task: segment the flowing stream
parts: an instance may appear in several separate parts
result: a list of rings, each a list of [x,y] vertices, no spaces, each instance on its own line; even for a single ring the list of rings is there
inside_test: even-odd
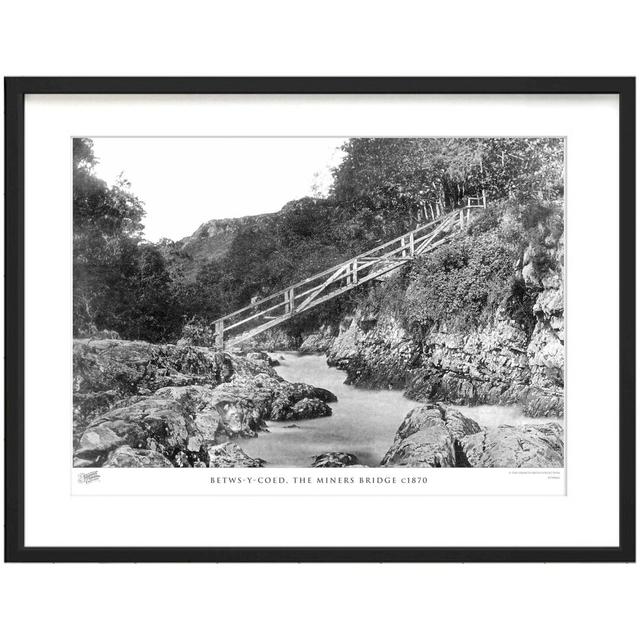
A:
[[[269,432],[260,433],[257,438],[244,440],[241,445],[248,455],[266,460],[269,467],[310,467],[315,456],[330,451],[354,453],[365,466],[377,466],[393,442],[396,431],[409,411],[420,404],[404,397],[402,391],[390,390],[367,390],[344,384],[345,372],[328,367],[324,355],[310,355],[293,352],[271,354],[278,359],[283,358],[277,370],[280,376],[291,382],[303,382],[332,391],[338,398],[338,402],[330,403],[333,413],[330,417],[284,422],[268,422]],[[517,424],[523,422],[548,422],[550,419],[533,419],[524,416],[518,407],[481,405],[473,407],[457,407],[466,415],[482,425]],[[298,428],[291,428],[294,423]]]

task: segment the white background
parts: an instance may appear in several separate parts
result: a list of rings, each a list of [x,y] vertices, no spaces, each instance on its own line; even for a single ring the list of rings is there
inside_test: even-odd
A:
[[[618,276],[617,173],[619,113],[616,96],[321,96],[28,96],[25,104],[25,234],[27,241],[25,268],[25,447],[25,542],[27,546],[182,546],[422,546],[615,546],[618,542],[617,349],[599,351],[597,367],[608,375],[594,375],[593,340],[607,324],[607,342],[617,345]],[[157,470],[104,470],[102,480],[81,491],[106,495],[70,496],[71,352],[71,137],[80,130],[97,135],[346,135],[496,135],[567,136],[566,315],[567,374],[566,379],[567,462],[569,490],[563,497],[563,479],[550,480],[544,476],[508,476],[502,470],[431,470],[427,496],[405,491],[399,497],[371,486],[356,489],[362,498],[346,485],[339,499],[307,495],[324,491],[322,487],[270,486],[241,500],[230,497],[182,497],[201,493],[202,473]],[[597,182],[608,196],[605,211],[590,189]],[[173,516],[176,511],[189,513],[189,527]],[[42,374],[52,365],[57,373],[42,384]],[[601,261],[594,260],[594,246],[601,245]],[[234,471],[238,474],[260,475],[271,471]],[[594,473],[594,460],[609,461]],[[591,155],[608,160],[604,163],[591,162]],[[167,489],[178,472],[181,482]],[[598,305],[594,305],[593,288],[598,290]],[[47,331],[42,331],[42,318],[47,316]],[[129,492],[127,499],[108,496]],[[437,497],[456,492],[453,500]],[[270,524],[256,530],[256,521]],[[158,490],[155,499],[143,497]],[[589,402],[598,396],[607,402]]]
[[[518,5],[511,2],[391,3],[322,2],[303,10],[301,3],[152,3],[112,2],[108,4],[23,2],[2,10],[0,47],[3,75],[274,75],[634,75],[638,73],[636,24],[629,2],[577,4],[557,1]],[[511,638],[628,636],[637,626],[638,566],[531,566],[523,565],[489,566],[179,566],[2,566],[0,602],[3,629],[11,637],[112,638],[116,630],[124,637],[172,637],[193,632],[230,638],[256,635],[283,638],[369,635],[400,638],[433,635]]]

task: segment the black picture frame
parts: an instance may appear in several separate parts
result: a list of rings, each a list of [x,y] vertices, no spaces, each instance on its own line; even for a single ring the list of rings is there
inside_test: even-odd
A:
[[[635,562],[635,125],[635,78],[627,77],[202,77],[5,77],[5,445],[5,561],[12,562]],[[24,539],[24,252],[24,163],[25,157],[24,102],[26,94],[231,94],[615,94],[619,96],[620,202],[620,362],[619,545],[610,547],[266,547],[26,547]]]

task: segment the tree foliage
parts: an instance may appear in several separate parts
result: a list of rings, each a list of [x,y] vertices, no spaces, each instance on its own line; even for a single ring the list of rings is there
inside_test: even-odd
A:
[[[474,235],[417,263],[409,283],[415,302],[396,300],[411,323],[430,324],[453,312],[460,321],[474,321],[500,297],[509,295],[514,260],[523,242],[548,232],[546,222],[540,227],[540,210],[563,195],[564,169],[564,140],[548,138],[352,138],[345,143],[342,163],[333,170],[334,183],[328,198],[309,197],[289,202],[277,214],[259,216],[240,227],[225,254],[200,266],[195,280],[185,278],[170,256],[180,251],[178,244],[165,239],[154,245],[142,242],[144,208],[124,179],[110,187],[95,176],[96,161],[90,140],[74,139],[74,324],[77,335],[101,328],[115,329],[125,337],[162,341],[176,338],[184,320],[196,317],[211,321],[422,224],[438,213],[466,204],[466,199],[484,194],[490,202],[510,202],[509,226],[486,215],[484,229],[477,228]],[[360,293],[330,302],[289,323],[295,333],[344,314]]]
[[[521,247],[506,243],[497,228],[479,234],[469,235],[462,240],[443,247],[419,260],[411,272],[410,284],[406,293],[406,319],[412,324],[428,326],[449,322],[461,326],[473,324],[488,318],[509,294],[514,276],[514,267]]]
[[[541,278],[556,267],[553,249],[563,230],[562,208],[550,204],[544,205],[539,202],[519,203],[502,200],[489,206],[487,212],[467,229],[466,233],[432,252],[418,258],[396,275],[394,279],[370,291],[364,303],[365,309],[375,312],[385,309],[403,322],[406,329],[422,332],[433,327],[460,329],[477,326],[490,320],[499,307],[524,331],[531,332],[535,324],[534,304],[537,294],[524,284],[520,270],[525,251],[529,251],[536,274]]]
[[[355,138],[348,141],[343,148],[345,155],[342,163],[334,171],[333,195],[352,227],[359,230],[368,229],[377,234],[401,233],[421,222],[430,219],[435,211],[452,209],[465,204],[468,197],[477,197],[484,191],[489,199],[509,198],[520,201],[537,200],[553,200],[563,195],[564,140],[554,138]]]
[[[109,186],[95,175],[96,160],[91,139],[74,139],[73,144],[73,297],[74,335],[89,335],[99,329],[115,330],[125,337],[153,340],[162,340],[176,333],[178,311],[175,306],[170,283],[163,257],[155,247],[141,244],[142,222],[145,212],[142,202],[131,193],[130,184],[122,178],[114,186]]]

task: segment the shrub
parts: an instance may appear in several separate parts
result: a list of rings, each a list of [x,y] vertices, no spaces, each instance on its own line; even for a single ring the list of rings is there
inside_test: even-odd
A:
[[[437,325],[446,324],[449,328],[464,329],[488,321],[500,306],[524,330],[531,333],[535,324],[533,309],[537,292],[528,289],[520,274],[521,260],[527,246],[536,271],[541,274],[555,266],[557,243],[563,229],[562,213],[560,208],[532,203],[525,205],[506,200],[496,204],[469,226],[465,235],[418,259],[382,285],[373,287],[362,304],[365,311],[376,312],[383,308],[389,311],[401,320],[407,329],[421,332]]]
[[[215,329],[210,322],[198,317],[192,317],[183,327],[180,339],[183,344],[195,346],[215,347],[216,343]]]
[[[478,323],[492,314],[510,293],[517,256],[515,247],[505,244],[495,229],[488,232],[470,236],[454,242],[417,261],[410,276],[410,284],[406,294],[407,300],[406,320],[411,324],[415,323],[429,326],[444,323],[460,328]]]

